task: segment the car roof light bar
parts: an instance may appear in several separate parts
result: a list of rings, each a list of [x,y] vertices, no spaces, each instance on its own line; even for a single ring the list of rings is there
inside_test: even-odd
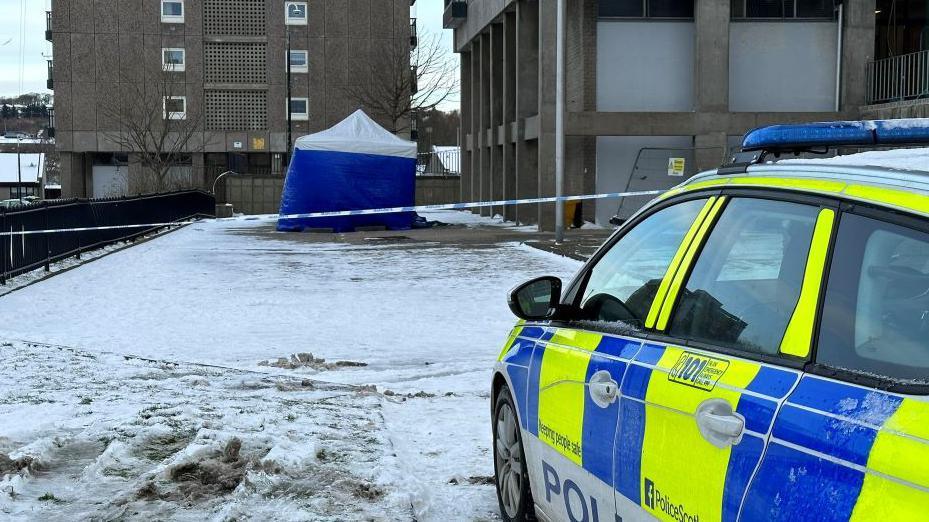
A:
[[[741,147],[742,152],[735,155],[720,169],[720,173],[739,171],[744,172],[749,165],[763,162],[767,154],[815,152],[826,153],[830,148],[843,147],[856,147],[863,148],[887,146],[929,146],[929,118],[911,118],[905,119],[821,122],[801,124],[783,124],[757,128],[744,135]]]
[[[929,145],[929,118],[914,118],[910,119],[819,122],[815,123],[776,125],[758,128],[744,134],[742,145],[742,151],[793,152],[800,152],[817,149],[847,146],[870,147],[886,145]]]

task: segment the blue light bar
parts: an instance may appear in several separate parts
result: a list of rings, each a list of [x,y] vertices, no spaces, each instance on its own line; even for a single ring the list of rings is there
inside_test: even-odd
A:
[[[872,120],[875,127],[876,140],[878,145],[907,144],[929,144],[929,118],[913,118],[911,119],[883,120]]]
[[[742,144],[742,150],[746,152],[762,150],[771,152],[800,151],[816,148],[825,148],[847,146],[871,147],[885,145],[929,145],[929,118],[913,118],[906,119],[822,122],[803,124],[776,125],[755,129],[745,134]]]

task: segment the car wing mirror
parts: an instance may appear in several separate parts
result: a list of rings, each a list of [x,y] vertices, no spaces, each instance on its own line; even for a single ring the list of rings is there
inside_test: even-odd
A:
[[[562,282],[558,277],[546,276],[531,280],[516,287],[509,293],[508,304],[512,312],[521,319],[532,321],[538,321],[552,319],[558,310],[561,298]]]

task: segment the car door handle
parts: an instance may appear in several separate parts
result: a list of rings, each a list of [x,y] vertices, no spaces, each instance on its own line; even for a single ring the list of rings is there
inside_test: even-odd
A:
[[[723,399],[715,398],[702,402],[695,412],[696,422],[701,433],[708,442],[720,448],[738,444],[741,440],[745,430],[745,419],[739,414],[734,412],[730,404]]]
[[[606,408],[616,401],[618,394],[618,385],[609,372],[605,370],[601,370],[593,374],[587,384],[589,393],[595,404],[602,408]]]

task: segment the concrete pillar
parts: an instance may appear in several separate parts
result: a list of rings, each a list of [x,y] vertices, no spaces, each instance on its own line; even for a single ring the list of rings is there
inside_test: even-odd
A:
[[[695,5],[695,31],[696,35],[695,54],[696,111],[701,112],[727,113],[729,109],[729,73],[728,69],[729,59],[729,28],[731,8],[731,0],[696,0]]]
[[[84,171],[84,154],[80,153],[64,152],[60,152],[61,170],[62,198],[69,198],[86,197],[86,177]]]
[[[519,198],[533,198],[539,196],[538,154],[538,139],[526,140],[526,119],[537,115],[539,108],[539,5],[538,0],[524,0],[517,3],[516,18],[516,118],[517,124],[515,156],[516,170],[516,193]],[[521,205],[516,208],[514,220],[521,223],[538,223],[539,205]]]
[[[866,103],[866,90],[867,86],[866,69],[866,64],[874,58],[875,24],[875,0],[862,0],[855,2],[844,2],[844,31],[842,65],[842,78],[841,109],[857,115],[859,107]]]
[[[695,150],[694,155],[697,171],[701,171],[715,168],[721,165],[727,153],[728,142],[726,131],[708,131],[695,136],[694,143]]]
[[[566,25],[566,110],[570,113],[596,110],[596,54],[598,1],[594,0],[581,0],[568,3]],[[591,192],[595,189],[596,149],[595,137],[566,136],[565,195],[574,195]],[[583,204],[573,204],[578,213],[583,214]],[[571,227],[570,216],[566,214],[567,226]],[[594,205],[587,204],[592,209]]]
[[[478,36],[472,43],[471,60],[471,139],[470,143],[472,164],[471,169],[471,201],[479,201],[481,197],[482,172],[481,121],[482,100],[481,79],[482,48],[481,40]],[[482,209],[474,208],[471,213],[480,214]]]
[[[698,171],[719,167],[727,152],[726,118],[729,108],[729,33],[731,9],[730,0],[700,0],[695,3],[695,28],[696,34],[695,55],[695,109],[698,114],[696,133],[694,140],[694,160]]]
[[[556,92],[556,53],[557,5],[555,1],[544,0],[539,3],[539,130],[538,150],[539,154],[538,174],[539,178],[539,195],[543,197],[555,196],[555,114]],[[554,204],[541,204],[539,209],[538,222],[540,230],[553,231],[555,223],[555,211]]]
[[[516,12],[507,12],[505,16],[503,27],[504,38],[503,69],[503,113],[502,118],[503,124],[502,131],[503,149],[502,153],[503,167],[503,199],[518,199],[515,188],[516,178],[515,152],[516,148],[513,142],[513,134],[512,130],[515,126],[516,116]],[[509,221],[515,221],[517,205],[504,206],[503,212],[504,218]]]
[[[489,131],[490,141],[489,148],[491,155],[491,173],[492,184],[490,196],[493,200],[502,200],[504,195],[503,164],[503,155],[502,134],[500,128],[503,123],[503,108],[504,96],[503,87],[505,46],[503,24],[495,23],[490,26],[491,50],[491,91],[490,95],[491,111],[491,123]],[[502,207],[494,207],[492,212],[502,214]]]
[[[191,186],[194,188],[200,188],[209,191],[212,187],[212,180],[207,179],[204,159],[205,155],[202,153],[195,153],[191,155],[191,166],[192,170],[191,175]]]
[[[459,133],[460,153],[460,187],[458,201],[463,202],[472,201],[471,183],[472,153],[467,139],[471,132],[471,107],[472,103],[471,78],[471,68],[472,54],[468,51],[460,52],[461,87],[460,106],[461,116]]]
[[[492,58],[491,47],[491,38],[489,33],[485,33],[480,36],[481,44],[481,59],[480,72],[481,80],[479,136],[479,147],[481,156],[480,175],[480,201],[489,201],[492,197],[493,178],[492,169],[491,151],[488,145],[492,137],[491,84],[491,62]],[[484,216],[493,216],[493,209],[489,207],[482,207],[480,213]]]

